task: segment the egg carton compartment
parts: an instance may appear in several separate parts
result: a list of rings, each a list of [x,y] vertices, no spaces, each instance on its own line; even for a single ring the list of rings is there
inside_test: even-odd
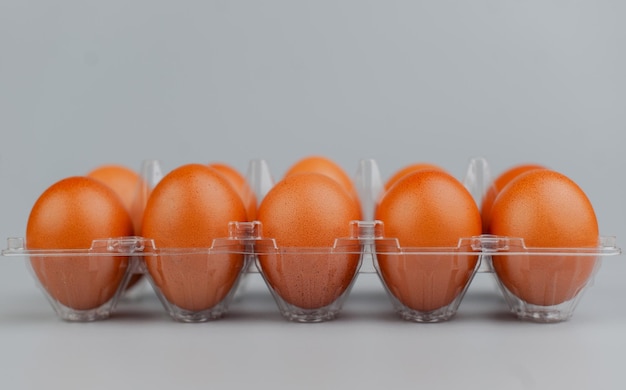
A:
[[[27,250],[24,238],[8,238],[7,249],[3,250],[2,256],[27,258],[26,264],[37,285],[60,318],[69,321],[94,321],[108,318],[114,310],[120,298],[130,283],[137,268],[137,258],[135,254],[143,251],[144,241],[141,237],[124,237],[115,239],[94,240],[90,248],[84,249]]]
[[[615,237],[600,237],[598,246],[593,248],[545,248],[527,247],[522,238],[499,237],[486,237],[484,260],[487,270],[492,272],[511,312],[519,318],[536,322],[559,322],[571,318],[575,309],[586,290],[593,285],[594,278],[599,269],[604,258],[618,255],[622,252],[616,245]],[[494,252],[491,247],[494,243],[497,248]]]
[[[214,240],[211,248],[157,248],[152,240],[150,240],[149,253],[145,253],[140,257],[135,271],[145,275],[168,314],[176,321],[185,322],[201,322],[219,319],[226,314],[242,280],[254,258],[251,242],[256,226],[252,223],[231,222],[229,226],[229,237]]]

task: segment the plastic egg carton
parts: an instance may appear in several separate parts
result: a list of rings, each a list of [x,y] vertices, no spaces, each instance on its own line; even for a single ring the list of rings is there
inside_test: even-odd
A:
[[[125,237],[96,240],[88,250],[28,250],[23,238],[10,238],[2,256],[25,258],[35,280],[59,317],[69,321],[90,321],[108,318],[130,285],[142,275],[149,281],[168,314],[175,320],[183,322],[201,322],[220,318],[226,313],[242,279],[247,273],[260,273],[273,297],[282,316],[295,322],[319,322],[331,320],[338,315],[360,273],[377,273],[396,313],[403,319],[418,322],[437,322],[447,320],[454,316],[476,273],[481,272],[493,274],[511,312],[521,319],[539,322],[559,322],[570,318],[585,290],[590,286],[603,258],[621,254],[614,237],[602,237],[596,248],[527,248],[522,238],[485,235],[459,238],[457,246],[441,248],[402,248],[395,237],[385,237],[383,222],[373,220],[374,211],[382,190],[382,180],[376,160],[361,160],[355,179],[362,206],[363,220],[351,222],[351,236],[338,238],[332,247],[314,248],[278,247],[272,237],[264,237],[261,222],[230,222],[229,237],[215,239],[211,248],[157,248],[152,239],[141,237]],[[488,165],[483,158],[470,159],[463,183],[479,205],[491,181]],[[248,180],[259,202],[275,183],[265,160],[254,160],[249,163]],[[141,175],[152,187],[163,177],[159,161],[145,161]],[[67,263],[80,264],[81,273],[68,271]],[[46,267],[36,273],[31,262],[45,262]],[[557,266],[564,262],[576,264],[564,271]],[[505,283],[498,275],[522,275],[521,279],[508,277]],[[55,279],[64,281],[55,285],[49,281]],[[145,199],[148,193],[138,194]]]

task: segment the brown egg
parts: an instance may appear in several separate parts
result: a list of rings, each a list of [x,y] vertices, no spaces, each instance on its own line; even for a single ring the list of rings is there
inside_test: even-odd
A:
[[[53,184],[38,198],[32,209],[27,223],[26,242],[28,249],[90,249],[93,240],[129,236],[133,233],[132,223],[126,210],[119,197],[108,187],[97,180],[85,177],[70,177]],[[42,285],[52,297],[67,307],[77,310],[88,310],[97,308],[110,300],[117,291],[128,266],[128,258],[120,256],[69,256],[32,257],[30,261],[34,272]]]
[[[415,163],[406,166],[399,170],[394,173],[387,181],[384,186],[385,191],[390,190],[388,189],[405,176],[411,173],[423,170],[433,170],[446,171],[437,165],[429,163]]]
[[[358,197],[355,185],[351,178],[342,167],[332,160],[326,157],[314,155],[300,159],[292,165],[285,174],[283,178],[300,173],[319,173],[329,177],[341,184],[343,188],[347,191],[358,201]]]
[[[536,164],[521,164],[512,167],[499,175],[493,182],[487,191],[483,199],[481,206],[481,215],[483,226],[483,233],[488,234],[490,233],[491,208],[495,199],[499,193],[507,184],[520,175],[531,170],[540,169],[546,169],[544,166]]]
[[[473,274],[477,261],[477,256],[448,254],[455,251],[460,239],[480,235],[481,231],[481,223],[479,210],[468,190],[455,178],[449,174],[439,170],[423,170],[405,176],[393,186],[383,197],[376,210],[376,219],[383,222],[385,236],[398,239],[400,245],[408,253],[404,255],[377,254],[380,275],[391,293],[402,303],[413,310],[425,312],[436,310],[450,304],[464,289]],[[410,255],[411,251],[425,251],[433,247],[445,248],[440,255]],[[390,248],[376,247],[384,252]],[[467,252],[469,248],[460,248]]]
[[[530,171],[516,177],[496,197],[491,212],[491,232],[496,235],[523,238],[527,248],[567,248],[571,249],[596,247],[599,242],[598,224],[592,204],[580,187],[565,175],[548,169]],[[499,279],[510,292],[528,303],[543,306],[556,305],[570,300],[576,296],[589,280],[596,263],[595,257],[581,256],[535,255],[531,256],[493,256],[493,267]]]
[[[248,221],[254,221],[256,218],[257,201],[254,193],[243,175],[233,167],[229,165],[221,163],[212,163],[208,166],[215,169],[227,179],[240,196],[246,208]]]
[[[108,186],[119,196],[130,215],[133,225],[133,234],[139,234],[141,227],[141,221],[143,217],[143,209],[140,205],[138,194],[142,190],[141,186],[145,185],[139,174],[133,170],[124,166],[115,164],[107,164],[99,166],[87,173],[86,177],[90,177],[100,181]],[[126,288],[129,289],[136,285],[143,276],[141,273],[136,273],[131,278]]]
[[[221,302],[234,286],[244,265],[243,255],[239,253],[214,253],[210,255],[204,253],[194,254],[170,249],[175,248],[211,248],[214,239],[228,237],[228,225],[230,221],[246,221],[246,211],[239,195],[225,178],[213,169],[201,164],[188,164],[171,171],[156,185],[148,200],[144,214],[142,236],[153,239],[158,249],[167,249],[168,253],[146,259],[147,268],[152,279],[168,301],[182,309],[190,311],[197,311],[209,309]]]
[[[140,176],[135,171],[124,166],[111,164],[105,164],[107,165],[102,165],[88,172],[86,176],[99,180],[111,188],[121,199],[126,208],[130,211],[137,192],[139,190]]]
[[[342,185],[325,175],[317,173],[301,173],[287,176],[273,187],[262,201],[258,211],[258,219],[262,224],[263,236],[274,239],[281,252],[277,254],[260,254],[259,260],[264,277],[272,287],[285,301],[304,309],[314,309],[326,306],[334,302],[346,289],[351,283],[356,273],[359,262],[359,255],[352,253],[329,254],[336,238],[347,238],[350,234],[350,221],[360,220],[360,210],[358,205]]]

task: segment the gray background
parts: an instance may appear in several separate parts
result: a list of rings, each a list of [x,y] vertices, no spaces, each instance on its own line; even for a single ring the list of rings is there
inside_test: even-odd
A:
[[[115,162],[138,168],[143,159],[160,159],[167,170],[188,162],[225,161],[244,171],[250,158],[265,158],[277,178],[297,159],[309,154],[326,154],[354,173],[361,158],[376,158],[385,177],[408,162],[437,162],[461,179],[470,157],[484,156],[495,174],[519,162],[538,162],[567,174],[583,188],[594,205],[603,235],[626,236],[623,134],[626,126],[626,3],[618,1],[206,1],[3,1],[0,11],[0,237],[23,236],[30,207],[45,188],[62,177],[84,173],[102,163]],[[136,385],[199,387],[283,386],[322,387],[328,385],[373,388],[395,386],[545,388],[624,388],[624,262],[621,256],[605,260],[592,289],[586,294],[571,322],[541,326],[509,320],[487,274],[479,274],[456,318],[448,323],[428,326],[405,323],[395,318],[377,280],[366,274],[358,280],[342,321],[310,326],[283,322],[260,280],[252,281],[249,298],[241,297],[229,319],[210,324],[185,326],[169,321],[148,288],[143,302],[128,303],[123,318],[86,326],[57,321],[19,259],[0,258],[0,384],[9,388],[106,388]]]

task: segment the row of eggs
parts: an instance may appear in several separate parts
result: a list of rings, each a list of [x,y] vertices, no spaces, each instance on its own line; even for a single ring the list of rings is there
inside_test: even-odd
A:
[[[325,157],[311,156],[296,162],[259,202],[243,175],[226,164],[187,164],[172,170],[150,189],[145,204],[137,201],[137,189],[144,185],[140,175],[124,167],[113,165],[102,166],[83,176],[66,178],[50,186],[35,202],[27,222],[26,243],[28,250],[44,250],[89,248],[94,239],[139,236],[149,238],[157,248],[209,248],[216,239],[228,236],[228,225],[234,221],[259,221],[263,235],[279,248],[330,248],[338,237],[350,237],[350,222],[362,219],[361,203],[353,181],[339,165]],[[474,237],[487,234],[506,237],[523,237],[526,246],[544,248],[593,248],[598,246],[599,232],[593,208],[582,190],[566,176],[542,166],[529,164],[516,166],[499,175],[486,192],[479,207],[463,183],[436,165],[419,163],[407,166],[389,178],[375,207],[374,218],[384,223],[384,236],[394,238],[402,248],[454,248],[462,237]],[[400,261],[398,256],[378,255],[377,269],[392,299],[412,313],[430,313],[439,311],[458,298],[476,266],[478,255],[455,256],[454,266],[439,259],[433,266],[449,276],[449,282],[427,280],[422,261]],[[493,261],[493,268],[503,286],[520,300],[530,305],[552,307],[574,299],[589,280],[597,263],[593,261],[552,262],[544,257],[537,257],[531,262]],[[97,278],[87,278],[89,264],[75,257],[56,258],[33,256],[31,260],[32,269],[46,292],[65,307],[78,312],[94,310],[111,300],[124,276],[121,256],[101,263]],[[218,279],[208,286],[202,275],[207,274],[206,261],[195,262],[187,255],[187,260],[168,262],[145,258],[145,272],[166,300],[185,312],[201,312],[221,304],[236,283],[245,263],[235,257],[223,256]],[[301,311],[315,313],[332,304],[350,285],[358,259],[352,253],[331,261],[346,263],[330,272],[319,256],[320,267],[315,267],[316,257],[308,259],[306,267],[286,272],[285,263],[261,255],[259,265],[267,282],[282,300]],[[323,284],[335,279],[342,287],[338,290]],[[534,283],[535,280],[554,280],[557,272],[559,283]],[[317,315],[304,315],[295,319],[320,320]],[[410,319],[437,318],[418,314]],[[193,285],[198,285],[196,293],[188,293]],[[302,292],[305,285],[319,286]],[[425,289],[422,283],[436,283]]]

